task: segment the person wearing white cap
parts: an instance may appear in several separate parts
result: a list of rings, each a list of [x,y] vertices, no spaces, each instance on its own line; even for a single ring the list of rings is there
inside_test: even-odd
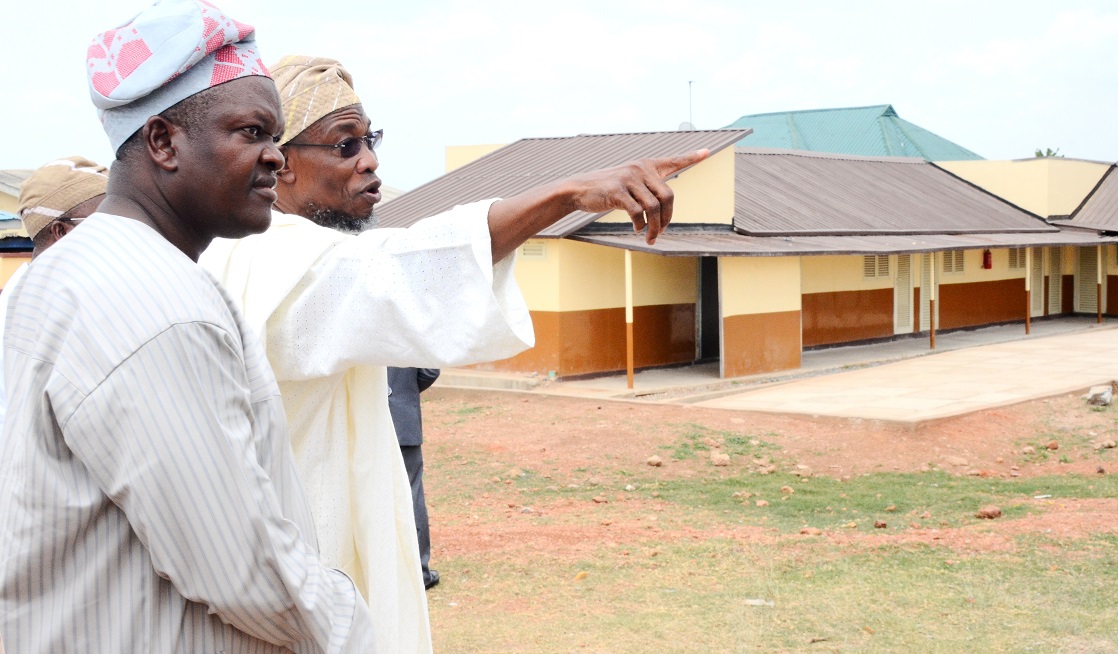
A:
[[[705,158],[705,150],[671,158],[642,160],[611,169],[579,175],[511,197],[467,204],[404,229],[371,229],[374,206],[380,199],[375,148],[381,138],[352,87],[352,78],[339,62],[321,57],[287,56],[271,68],[283,105],[286,128],[279,142],[287,163],[278,173],[276,213],[267,232],[235,241],[216,239],[200,260],[243,305],[247,321],[264,340],[284,398],[296,459],[318,525],[324,558],[350,574],[369,600],[381,651],[430,653],[432,645],[410,484],[389,411],[386,366],[435,368],[502,359],[533,346],[532,322],[513,275],[514,252],[525,240],[574,211],[602,212],[626,210],[650,244],[670,220],[674,195],[662,179]]]
[[[104,196],[107,184],[106,168],[82,157],[74,156],[50,162],[37,169],[21,184],[19,198],[19,213],[26,232],[32,241],[32,260],[79,225],[83,219],[94,212]],[[0,344],[3,340],[3,327],[9,299],[28,268],[25,262],[12,274],[0,295]],[[0,443],[7,406],[7,394],[4,382],[2,348],[0,348]]]
[[[11,402],[0,453],[0,631],[10,652],[254,653],[375,652],[372,616],[352,580],[319,559],[313,520],[294,466],[278,389],[261,344],[229,296],[195,261],[214,236],[241,237],[269,227],[276,174],[285,161],[275,143],[284,128],[278,94],[256,52],[252,27],[233,20],[204,0],[165,0],[142,12],[127,24],[99,35],[87,51],[91,94],[117,156],[102,205],[80,227],[34,261],[11,297],[4,346]]]

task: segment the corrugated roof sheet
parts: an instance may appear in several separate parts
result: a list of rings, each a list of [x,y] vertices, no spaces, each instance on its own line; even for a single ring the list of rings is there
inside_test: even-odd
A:
[[[33,171],[29,169],[9,169],[5,170],[0,170],[0,191],[14,197],[18,198],[20,188],[23,182],[30,176]]]
[[[801,256],[824,255],[897,254],[994,248],[1074,245],[1079,246],[1097,245],[1101,243],[1118,243],[1118,236],[1101,237],[1095,233],[1076,230],[1060,230],[1042,233],[1006,233],[951,235],[943,234],[908,236],[900,235],[818,236],[747,236],[727,230],[725,226],[711,226],[707,229],[695,230],[692,225],[680,226],[673,225],[657,239],[656,245],[648,246],[641,236],[630,232],[580,231],[568,238],[605,246],[670,256]]]
[[[0,239],[15,237],[16,238],[27,238],[28,235],[21,221],[18,217],[6,212],[0,211]]]
[[[1115,171],[1118,166],[1112,165],[1106,172],[1093,190],[1076,210],[1069,221],[1053,221],[1057,224],[1065,224],[1078,227],[1118,232],[1118,175]]]
[[[523,139],[497,150],[398,197],[378,211],[379,224],[384,227],[406,227],[423,218],[438,214],[456,205],[494,197],[510,197],[540,185],[582,173],[618,165],[639,158],[674,156],[705,148],[714,153],[732,144],[747,134],[747,129],[596,135],[581,135],[572,137]],[[574,212],[538,235],[546,237],[565,236],[604,214]]]
[[[755,132],[738,144],[742,146],[778,148],[868,156],[895,156],[914,157],[935,161],[983,159],[979,155],[925,129],[900,118],[891,105],[809,110],[745,115],[727,127],[732,128],[749,127]]]
[[[736,154],[735,211],[734,227],[744,233],[754,235],[921,234],[933,233],[1030,232],[1056,231],[1045,221],[919,158],[866,157],[810,152],[739,147]]]

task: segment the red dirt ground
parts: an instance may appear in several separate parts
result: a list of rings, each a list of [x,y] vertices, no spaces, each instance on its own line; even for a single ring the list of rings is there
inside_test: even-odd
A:
[[[523,512],[530,499],[521,495],[510,468],[527,469],[558,486],[595,483],[595,476],[614,481],[617,470],[641,468],[651,455],[662,455],[661,479],[739,472],[741,467],[757,467],[750,457],[737,457],[715,474],[705,456],[680,461],[664,454],[664,447],[677,441],[680,427],[695,424],[724,435],[739,435],[774,445],[783,469],[795,470],[796,465],[810,467],[810,475],[845,478],[876,471],[912,472],[938,468],[953,474],[1005,477],[1076,473],[1094,475],[1118,472],[1118,449],[1096,449],[1096,445],[1118,437],[1114,409],[1092,410],[1077,393],[913,426],[871,421],[740,412],[679,405],[569,398],[526,393],[435,388],[424,394],[425,457],[428,461],[428,496],[436,509],[432,512],[435,557],[497,550],[544,551],[560,549],[572,556],[607,541],[638,544],[647,537],[687,539],[701,533],[670,517],[656,521],[665,504],[649,498],[629,499],[603,483],[603,499],[608,499],[608,517],[547,522],[525,519]],[[932,526],[889,533],[828,532],[825,537],[836,543],[929,542],[957,549],[962,554],[1011,548],[1014,534],[1043,532],[1057,538],[1076,538],[1101,529],[1118,532],[1118,499],[1049,500],[1045,511],[1014,520],[997,520],[955,529]],[[444,482],[437,470],[464,459],[485,459],[494,470],[486,489],[452,511],[437,510]],[[765,527],[726,527],[726,537],[753,542],[789,538]],[[529,510],[554,516],[586,514],[586,504],[561,499]],[[1060,449],[1045,449],[1054,440]]]

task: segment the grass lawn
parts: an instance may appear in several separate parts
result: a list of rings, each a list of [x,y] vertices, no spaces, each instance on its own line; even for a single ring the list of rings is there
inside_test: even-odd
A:
[[[603,542],[574,558],[558,547],[509,556],[478,554],[439,561],[442,573],[456,583],[429,593],[439,652],[1118,652],[1118,537],[1113,533],[1066,539],[1030,533],[1005,536],[996,546],[968,547],[968,529],[976,542],[991,534],[992,523],[970,516],[975,505],[993,503],[1006,507],[1003,522],[1045,509],[1048,502],[1033,500],[1033,494],[1058,494],[1062,497],[1116,497],[1114,478],[1053,477],[1011,481],[952,477],[942,473],[868,475],[845,482],[816,478],[805,481],[786,475],[753,475],[715,483],[701,481],[642,484],[634,493],[658,493],[657,531],[631,539]],[[907,519],[914,512],[944,517],[932,531],[952,533],[949,544],[939,545],[934,536],[897,542],[897,533],[928,534],[929,528],[905,524],[876,531],[873,521]],[[728,538],[722,535],[744,525],[774,530],[768,539]],[[631,502],[612,502],[595,520],[622,521]],[[540,488],[531,493],[533,503],[547,505],[550,497],[584,493],[584,488],[555,492]],[[577,515],[525,517],[541,526],[578,520]],[[745,501],[732,495],[740,487],[753,488],[754,496]],[[798,535],[807,524],[825,531],[821,536]],[[768,507],[756,507],[756,497],[771,497]]]
[[[648,448],[676,467],[669,471],[603,455],[570,470],[549,469],[549,462],[573,455],[550,446],[532,461],[489,443],[485,427],[476,429],[464,444],[429,447],[429,503],[434,521],[434,562],[445,582],[428,593],[436,652],[606,653],[723,652],[1118,653],[1118,475],[1060,471],[1056,458],[1030,455],[1040,467],[1019,477],[970,475],[937,469],[868,472],[841,477],[798,473],[780,432],[743,434],[679,422],[658,446]],[[460,430],[483,415],[506,422],[508,408],[445,411],[447,423]],[[1087,438],[1057,453],[1082,460],[1088,455],[1111,467],[1108,453],[1093,453]],[[707,451],[715,440],[740,466],[714,468]],[[1002,516],[989,521],[975,516],[977,509],[993,504],[1001,508]],[[1048,438],[1040,433],[1015,437],[1015,447]],[[603,420],[595,410],[589,427],[598,430]]]

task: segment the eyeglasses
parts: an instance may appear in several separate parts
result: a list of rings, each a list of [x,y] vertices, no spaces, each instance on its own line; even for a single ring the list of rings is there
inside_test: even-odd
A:
[[[383,139],[383,130],[377,130],[363,137],[350,137],[337,144],[299,143],[287,143],[285,147],[327,147],[336,149],[342,158],[348,159],[360,154],[362,143],[371,151],[375,151]]]

